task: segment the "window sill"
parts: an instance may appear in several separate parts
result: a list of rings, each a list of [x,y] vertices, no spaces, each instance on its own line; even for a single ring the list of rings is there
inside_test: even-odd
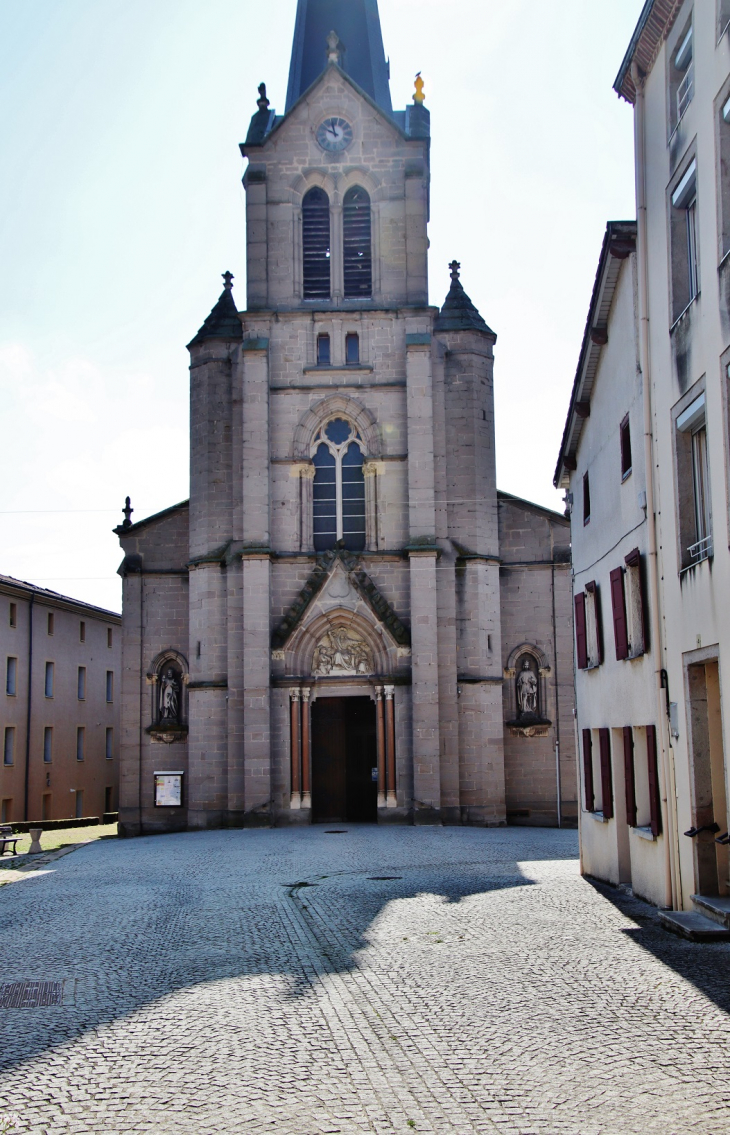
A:
[[[638,838],[652,842],[656,842],[657,837],[653,833],[650,827],[644,826],[631,827],[631,832]]]
[[[374,369],[372,365],[360,364],[350,364],[332,365],[332,364],[304,367],[302,373],[306,375],[311,374],[321,374],[326,373],[331,374],[357,372],[372,373]]]
[[[670,326],[669,331],[671,336],[682,321],[691,308],[697,301],[700,297],[701,293],[699,290],[696,295],[692,298],[680,314]]]
[[[594,811],[588,813],[595,821],[606,825],[609,821],[604,815],[602,811]]]
[[[629,654],[626,659],[628,661],[634,661],[644,657],[647,652],[643,649],[632,654]]]
[[[632,467],[630,467],[627,471],[622,474],[621,482],[624,483],[631,476],[632,472]]]

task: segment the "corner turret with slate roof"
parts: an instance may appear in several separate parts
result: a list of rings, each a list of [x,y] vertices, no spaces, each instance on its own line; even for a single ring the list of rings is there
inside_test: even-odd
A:
[[[473,303],[465,292],[461,283],[459,270],[461,266],[455,259],[449,266],[451,274],[451,285],[449,291],[439,314],[436,318],[434,325],[434,332],[473,330],[479,331],[494,337],[496,342],[496,335],[486,323]]]
[[[223,275],[224,281],[224,289],[215,305],[197,333],[188,345],[189,349],[211,339],[241,340],[243,336],[241,323],[232,294],[232,287],[233,275],[226,271]]]

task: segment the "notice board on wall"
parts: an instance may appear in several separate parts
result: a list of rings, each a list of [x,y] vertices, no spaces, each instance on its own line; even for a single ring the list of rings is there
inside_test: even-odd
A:
[[[156,807],[181,807],[183,800],[183,771],[173,771],[171,772],[155,772],[154,777],[154,801]]]

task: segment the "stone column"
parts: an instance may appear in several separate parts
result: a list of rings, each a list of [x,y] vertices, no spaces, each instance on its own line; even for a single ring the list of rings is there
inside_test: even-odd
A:
[[[300,723],[300,688],[292,688],[290,692],[290,745],[291,767],[291,791],[290,806],[293,811],[301,808],[301,775],[302,753]]]
[[[394,703],[394,686],[388,685],[384,686],[385,701],[385,722],[387,777],[387,788],[386,807],[397,807],[396,780],[396,757]]]
[[[271,816],[270,632],[271,586],[270,542],[270,482],[268,338],[251,338],[243,342],[243,425],[242,444],[243,466],[243,528],[245,536],[242,553],[243,569],[243,696],[244,718],[245,825],[269,825]]]
[[[301,805],[302,809],[311,809],[311,710],[310,701],[311,689],[305,686],[302,690],[302,724],[301,731],[302,753],[302,792]]]
[[[313,481],[316,471],[312,461],[302,462],[292,465],[291,474],[299,479],[298,487],[299,503],[298,512],[299,530],[295,546],[298,546],[300,552],[312,554],[313,550]]]
[[[330,206],[330,266],[331,276],[330,281],[332,300],[342,299],[344,294],[343,247],[343,208],[341,204],[331,201]]]
[[[378,808],[385,807],[386,803],[387,784],[386,779],[386,751],[383,689],[379,685],[375,690],[376,710],[377,765],[378,769],[378,791],[377,804]]]
[[[441,803],[439,752],[440,748],[436,566],[438,551],[436,544],[434,436],[433,419],[433,384],[430,333],[410,329],[410,320],[406,335],[406,367],[407,391],[409,528],[412,659],[413,787],[414,823],[439,823]]]
[[[382,470],[382,463],[377,461],[366,461],[363,465],[363,469],[365,493],[366,541],[366,551],[378,551],[379,542],[378,505],[378,475]]]

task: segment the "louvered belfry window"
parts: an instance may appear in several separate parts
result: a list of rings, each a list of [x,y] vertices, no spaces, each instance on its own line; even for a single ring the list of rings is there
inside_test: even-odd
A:
[[[303,298],[317,299],[330,299],[330,211],[328,195],[320,187],[314,187],[305,194],[302,204],[303,261]]]
[[[346,298],[366,298],[371,296],[372,292],[371,217],[370,197],[363,188],[356,186],[348,190],[344,197],[343,210],[343,250],[344,294]]]

